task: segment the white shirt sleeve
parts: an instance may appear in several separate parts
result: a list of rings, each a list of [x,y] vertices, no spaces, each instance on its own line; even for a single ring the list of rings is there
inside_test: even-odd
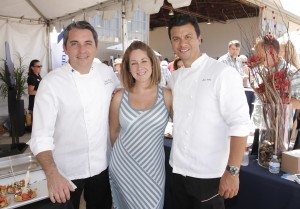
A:
[[[40,84],[36,96],[35,100],[35,104],[33,112],[33,127],[31,138],[29,142],[30,148],[34,155],[36,155],[41,152],[54,149],[53,137],[58,108],[57,102],[53,93],[50,86],[48,85],[47,80],[43,79]]]
[[[243,86],[242,85],[242,80],[240,76],[235,69],[231,68],[226,71],[222,71],[222,75],[218,78],[220,79],[219,85],[220,91],[219,96],[220,100],[220,108],[221,114],[229,127],[229,136],[244,136],[248,135],[249,131],[249,122],[250,118],[249,113],[249,109],[246,98]]]

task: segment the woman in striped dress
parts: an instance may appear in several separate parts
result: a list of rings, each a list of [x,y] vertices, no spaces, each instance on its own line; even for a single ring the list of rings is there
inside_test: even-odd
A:
[[[151,48],[141,41],[134,41],[127,49],[122,60],[121,81],[125,90],[118,91],[114,96],[111,103],[110,112],[110,135],[113,148],[109,169],[111,187],[114,207],[117,209],[162,209],[164,201],[165,173],[165,158],[163,144],[163,134],[171,111],[172,99],[171,90],[158,86],[161,76],[159,62]]]

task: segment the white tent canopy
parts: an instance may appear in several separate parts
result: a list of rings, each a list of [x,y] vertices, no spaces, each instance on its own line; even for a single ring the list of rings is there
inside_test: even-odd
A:
[[[36,58],[42,61],[44,66],[48,66],[49,54],[50,50],[49,45],[49,34],[54,25],[59,32],[61,27],[67,25],[73,20],[88,20],[88,17],[94,17],[97,11],[101,11],[104,18],[108,18],[113,16],[115,11],[122,9],[122,2],[125,6],[125,14],[129,17],[133,15],[136,8],[138,7],[142,8],[146,14],[158,13],[165,0],[66,0],[64,1],[58,0],[1,0],[0,15],[0,58],[5,58],[4,49],[4,42],[7,41],[10,45],[12,54],[18,53],[22,56],[26,56],[30,59]],[[173,6],[175,8],[187,6],[191,3],[191,0],[168,0]],[[31,45],[36,45],[36,47],[32,47]]]
[[[51,67],[49,63],[50,57],[50,40],[49,35],[54,25],[59,32],[62,26],[66,26],[73,20],[88,20],[88,17],[94,17],[97,11],[102,12],[103,18],[108,18],[114,15],[116,10],[122,10],[122,4],[125,5],[125,13],[127,17],[134,14],[135,10],[138,6],[144,10],[146,14],[157,13],[165,0],[63,0],[1,0],[0,15],[0,60],[5,59],[5,42],[9,42],[10,50],[13,62],[17,61],[16,55],[18,54],[25,59],[25,66],[33,59],[38,59],[43,63],[42,76],[46,74]],[[176,8],[186,6],[190,4],[192,0],[167,0]],[[5,107],[6,102],[1,97],[0,104],[0,115],[7,115],[7,107]],[[4,65],[1,61],[0,65]]]
[[[117,8],[121,9],[121,7],[116,7],[117,4],[121,5],[123,1],[126,6],[126,14],[130,14],[138,6],[144,10],[146,14],[151,14],[159,12],[160,9],[163,4],[164,0],[66,0],[64,1],[58,0],[1,0],[0,15],[0,19],[15,19],[21,22],[42,23],[52,24],[56,24],[63,21],[70,21],[70,19],[81,17],[84,19],[88,16],[94,16],[96,11],[103,11],[116,10]],[[177,8],[187,6],[191,4],[191,0],[168,0],[168,2],[172,4],[173,8]]]
[[[40,18],[46,20],[56,19],[56,18],[65,16],[66,15],[92,6],[107,0],[74,0],[70,1],[52,0],[51,1],[45,0],[1,0],[1,5],[0,12],[1,16],[20,18],[31,20],[39,20]]]

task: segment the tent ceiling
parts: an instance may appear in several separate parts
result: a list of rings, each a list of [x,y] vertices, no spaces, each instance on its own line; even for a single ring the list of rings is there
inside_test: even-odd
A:
[[[167,23],[172,16],[168,15],[171,9],[174,13],[174,14],[179,13],[185,13],[190,14],[198,18],[198,22],[206,22],[209,20],[212,22],[219,22],[224,23],[228,20],[241,18],[254,17],[258,16],[259,12],[259,7],[245,0],[192,0],[190,5],[186,7],[183,7],[175,9],[172,6],[167,0],[165,0],[164,3],[159,12],[150,16],[150,28],[160,27],[167,26]]]
[[[245,0],[126,0],[126,3],[132,3],[133,6],[139,5],[144,8],[145,12],[152,15],[150,17],[150,28],[165,26],[170,18],[169,12],[172,10],[176,13],[188,13],[196,17],[199,22],[212,21],[222,22],[224,23],[229,19],[250,17],[257,16],[259,9],[257,5],[252,4]],[[0,14],[0,18],[6,18],[8,17],[31,22],[38,21],[41,23],[46,22],[54,22],[57,20],[62,20],[67,17],[72,18],[71,16],[82,15],[82,13],[97,9],[101,10],[105,10],[105,7],[115,8],[117,7],[111,7],[111,5],[121,4],[122,0],[70,0],[66,1],[58,0],[1,0]]]
[[[7,17],[19,19],[35,21],[48,22],[67,15],[71,13],[74,13],[98,4],[108,0],[72,0],[68,2],[59,0],[1,0],[0,17],[5,18]]]
[[[45,23],[56,24],[60,21],[65,21],[71,19],[75,17],[80,17],[81,20],[84,15],[95,14],[95,11],[112,11],[117,9],[121,10],[122,0],[52,0],[1,0],[0,15],[1,20],[6,18],[15,19],[16,21],[38,23]],[[164,0],[124,0],[126,7],[126,12],[131,14],[135,7],[140,6],[144,10],[146,14],[150,14],[157,13],[160,9],[163,4],[164,4]],[[169,5],[173,5],[174,8],[190,5],[191,0],[168,0]]]

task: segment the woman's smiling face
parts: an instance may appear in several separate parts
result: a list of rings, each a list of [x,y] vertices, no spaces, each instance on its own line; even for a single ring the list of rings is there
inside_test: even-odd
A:
[[[139,49],[132,51],[129,58],[129,65],[130,71],[136,82],[150,82],[151,78],[152,70],[152,64],[150,59],[147,54],[147,52]]]

